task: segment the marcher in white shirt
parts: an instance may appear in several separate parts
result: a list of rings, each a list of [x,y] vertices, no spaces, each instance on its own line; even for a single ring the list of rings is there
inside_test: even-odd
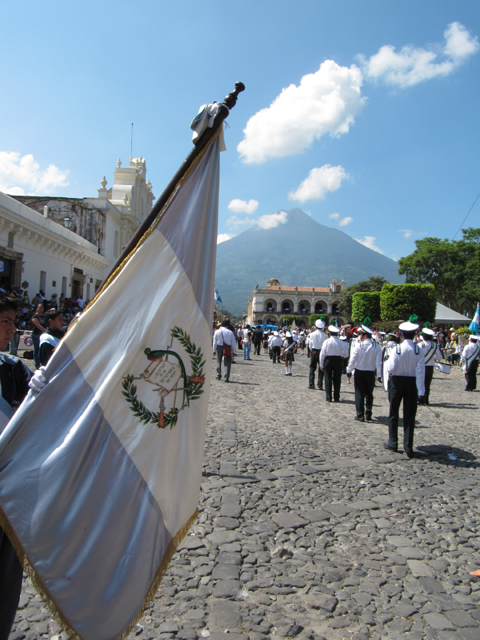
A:
[[[465,391],[474,391],[477,385],[476,376],[479,363],[480,351],[480,347],[478,344],[479,337],[475,335],[470,335],[469,342],[464,348],[460,360],[462,367],[462,369],[465,373],[466,384]]]
[[[363,422],[372,422],[373,394],[375,383],[375,370],[377,373],[377,377],[380,379],[382,375],[382,349],[373,339],[373,333],[368,326],[362,325],[359,331],[361,337],[351,353],[347,369],[347,375],[354,373],[355,399],[356,413],[355,420]]]
[[[311,357],[309,371],[309,389],[315,389],[315,373],[318,369],[318,388],[323,391],[323,385],[324,373],[319,367],[320,355],[322,346],[327,339],[327,336],[324,330],[325,326],[325,322],[318,318],[315,323],[316,329],[309,336],[309,346]]]
[[[222,356],[224,360],[225,370],[225,381],[228,382],[230,377],[231,363],[232,361],[225,352],[229,350],[224,348],[224,346],[231,347],[231,354],[236,355],[236,341],[234,333],[227,328],[228,324],[228,320],[224,320],[221,327],[216,330],[213,337],[213,353],[217,355],[217,379],[221,380],[221,372]]]
[[[331,325],[327,328],[331,335],[323,344],[320,356],[320,368],[325,374],[325,380],[326,402],[332,402],[332,384],[333,386],[333,400],[340,403],[340,393],[342,369],[342,359],[348,357],[348,345],[338,338],[339,331],[338,327]]]
[[[433,376],[435,362],[442,360],[442,352],[436,341],[433,340],[434,334],[433,329],[430,329],[429,323],[426,323],[422,331],[422,340],[418,344],[424,350],[425,366],[425,404],[428,405],[429,401],[430,389]]]
[[[398,419],[400,406],[403,400],[404,434],[404,448],[406,455],[410,458],[414,457],[413,445],[415,420],[417,408],[417,401],[424,405],[425,385],[425,362],[424,353],[420,346],[414,343],[414,337],[419,325],[414,323],[418,316],[411,316],[409,322],[402,323],[399,328],[403,332],[404,341],[394,349],[391,349],[386,365],[389,376],[389,399],[390,403],[389,420],[389,438],[388,443],[385,447],[393,451],[398,451]]]

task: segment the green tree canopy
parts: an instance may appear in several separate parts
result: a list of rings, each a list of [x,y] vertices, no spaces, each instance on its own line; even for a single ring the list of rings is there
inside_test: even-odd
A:
[[[434,285],[439,301],[460,313],[468,312],[472,315],[480,298],[480,282],[478,275],[480,260],[480,228],[470,228],[462,230],[463,236],[461,240],[442,240],[438,238],[428,237],[415,242],[417,248],[412,254],[399,260],[399,274],[405,274],[407,283],[429,283]]]
[[[340,297],[340,307],[342,315],[350,319],[352,318],[352,299],[354,293],[361,292],[366,292],[381,291],[384,284],[388,284],[388,281],[384,277],[374,276],[365,281],[361,281],[348,287],[341,292]]]
[[[369,317],[371,321],[376,321],[380,320],[381,316],[380,300],[381,292],[375,291],[368,292],[358,292],[352,295],[352,320],[355,322],[362,322],[364,318]]]

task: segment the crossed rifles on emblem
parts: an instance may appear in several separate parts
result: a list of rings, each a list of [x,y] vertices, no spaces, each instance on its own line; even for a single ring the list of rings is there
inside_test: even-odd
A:
[[[157,387],[157,391],[160,397],[158,428],[165,428],[165,398],[173,392],[174,396],[173,408],[176,408],[177,395],[178,391],[183,393],[182,402],[182,409],[187,403],[185,396],[188,382],[199,383],[205,383],[205,377],[197,376],[187,376],[183,362],[180,356],[175,352],[171,350],[173,342],[173,336],[170,345],[164,350],[151,350],[147,348],[144,352],[149,362],[147,368],[138,376],[134,376],[133,380],[144,380]],[[171,356],[177,359],[178,363],[171,360]],[[183,378],[183,386],[179,387],[179,383]]]

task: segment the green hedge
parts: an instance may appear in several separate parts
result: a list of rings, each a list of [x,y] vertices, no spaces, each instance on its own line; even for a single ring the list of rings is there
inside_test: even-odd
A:
[[[352,299],[352,320],[355,322],[361,322],[368,316],[372,322],[377,321],[381,318],[380,301],[381,292],[377,291],[375,292],[358,292],[353,294]]]
[[[311,314],[308,319],[308,324],[310,327],[315,325],[316,320],[319,319],[323,319],[325,323],[326,326],[329,326],[330,322],[329,320],[329,316],[327,314],[321,313],[323,314]]]
[[[434,323],[436,312],[437,296],[433,285],[423,284],[408,284],[400,285],[384,284],[381,291],[380,297],[381,319],[385,321],[394,320],[400,320],[407,321],[412,314],[418,315],[419,323],[429,322]]]

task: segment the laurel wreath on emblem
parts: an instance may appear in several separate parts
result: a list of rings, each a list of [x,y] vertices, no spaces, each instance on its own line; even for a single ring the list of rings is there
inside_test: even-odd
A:
[[[165,428],[169,426],[171,430],[177,423],[180,411],[189,406],[191,401],[198,399],[203,394],[204,376],[204,369],[205,361],[201,349],[196,347],[195,343],[191,341],[190,336],[178,327],[174,327],[171,332],[172,339],[177,339],[184,348],[190,359],[192,370],[192,376],[187,376],[182,362],[178,355],[173,352],[169,352],[178,358],[182,369],[184,383],[182,404],[180,408],[174,407],[162,416],[163,423]],[[159,424],[159,412],[150,411],[137,397],[137,387],[134,383],[135,378],[132,374],[127,374],[122,382],[123,394],[135,416],[139,417],[142,422],[146,424],[151,423]],[[151,350],[146,349],[147,358]]]

